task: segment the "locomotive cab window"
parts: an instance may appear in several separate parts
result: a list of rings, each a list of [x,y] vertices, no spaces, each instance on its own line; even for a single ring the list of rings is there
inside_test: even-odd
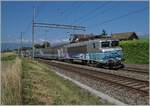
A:
[[[112,47],[119,46],[119,41],[112,41],[111,44]]]
[[[101,47],[109,47],[110,43],[111,42],[107,41],[105,42],[101,42]]]

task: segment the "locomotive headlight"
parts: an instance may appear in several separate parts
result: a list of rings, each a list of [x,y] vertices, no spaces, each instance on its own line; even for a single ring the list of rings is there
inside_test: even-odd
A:
[[[118,57],[115,59],[120,60],[122,59]]]
[[[104,48],[103,50],[102,48],[102,52],[105,52]]]

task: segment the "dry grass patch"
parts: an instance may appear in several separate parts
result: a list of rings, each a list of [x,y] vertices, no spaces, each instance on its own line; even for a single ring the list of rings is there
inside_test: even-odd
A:
[[[10,61],[2,61],[2,65],[1,78],[1,96],[2,104],[10,105],[17,104],[21,104],[21,88],[22,90],[21,85],[21,60],[18,58],[15,59]],[[8,56],[8,54],[6,54],[7,56]],[[9,53],[9,57],[10,55]]]
[[[2,56],[8,56],[16,54],[13,52],[4,52],[6,53],[1,53]]]
[[[1,60],[3,61],[7,61],[16,60],[14,59],[18,56],[13,52],[7,52],[5,53],[1,53]]]

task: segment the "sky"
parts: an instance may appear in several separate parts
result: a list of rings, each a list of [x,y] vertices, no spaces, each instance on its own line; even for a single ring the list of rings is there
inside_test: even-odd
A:
[[[2,37],[1,35],[2,42],[16,42],[16,43],[20,41],[21,32],[23,32],[23,43],[27,43],[32,41],[32,25],[33,11],[33,7],[35,7],[36,11],[36,17],[35,22],[47,23],[52,24],[56,24],[75,25],[82,26],[86,27],[86,31],[81,31],[64,29],[44,28],[35,28],[35,42],[38,43],[44,41],[48,41],[52,43],[54,43],[66,41],[69,39],[69,35],[73,33],[82,33],[91,34],[89,33],[97,34],[101,34],[103,29],[110,35],[110,34],[122,32],[135,32],[140,36],[145,35],[149,33],[149,6],[147,1],[33,1],[5,1],[1,2],[1,27],[2,33],[1,31]]]

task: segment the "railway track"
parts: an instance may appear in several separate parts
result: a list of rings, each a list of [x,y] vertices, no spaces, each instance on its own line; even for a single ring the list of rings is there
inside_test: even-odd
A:
[[[128,71],[141,74],[149,74],[149,70],[147,69],[142,69],[136,68],[126,67],[124,68],[119,70],[120,72],[120,70],[124,71]]]
[[[50,65],[64,70],[67,71],[79,74],[83,76],[85,76],[89,78],[91,78],[95,80],[102,80],[112,84],[113,85],[117,86],[121,86],[130,90],[133,90],[138,93],[143,93],[144,95],[148,95],[149,93],[149,83],[148,81],[138,80],[140,79],[131,78],[127,77],[114,74],[110,73],[108,73],[97,71],[96,70],[83,67],[81,65],[77,65],[61,62],[55,61],[39,60],[42,62]]]

